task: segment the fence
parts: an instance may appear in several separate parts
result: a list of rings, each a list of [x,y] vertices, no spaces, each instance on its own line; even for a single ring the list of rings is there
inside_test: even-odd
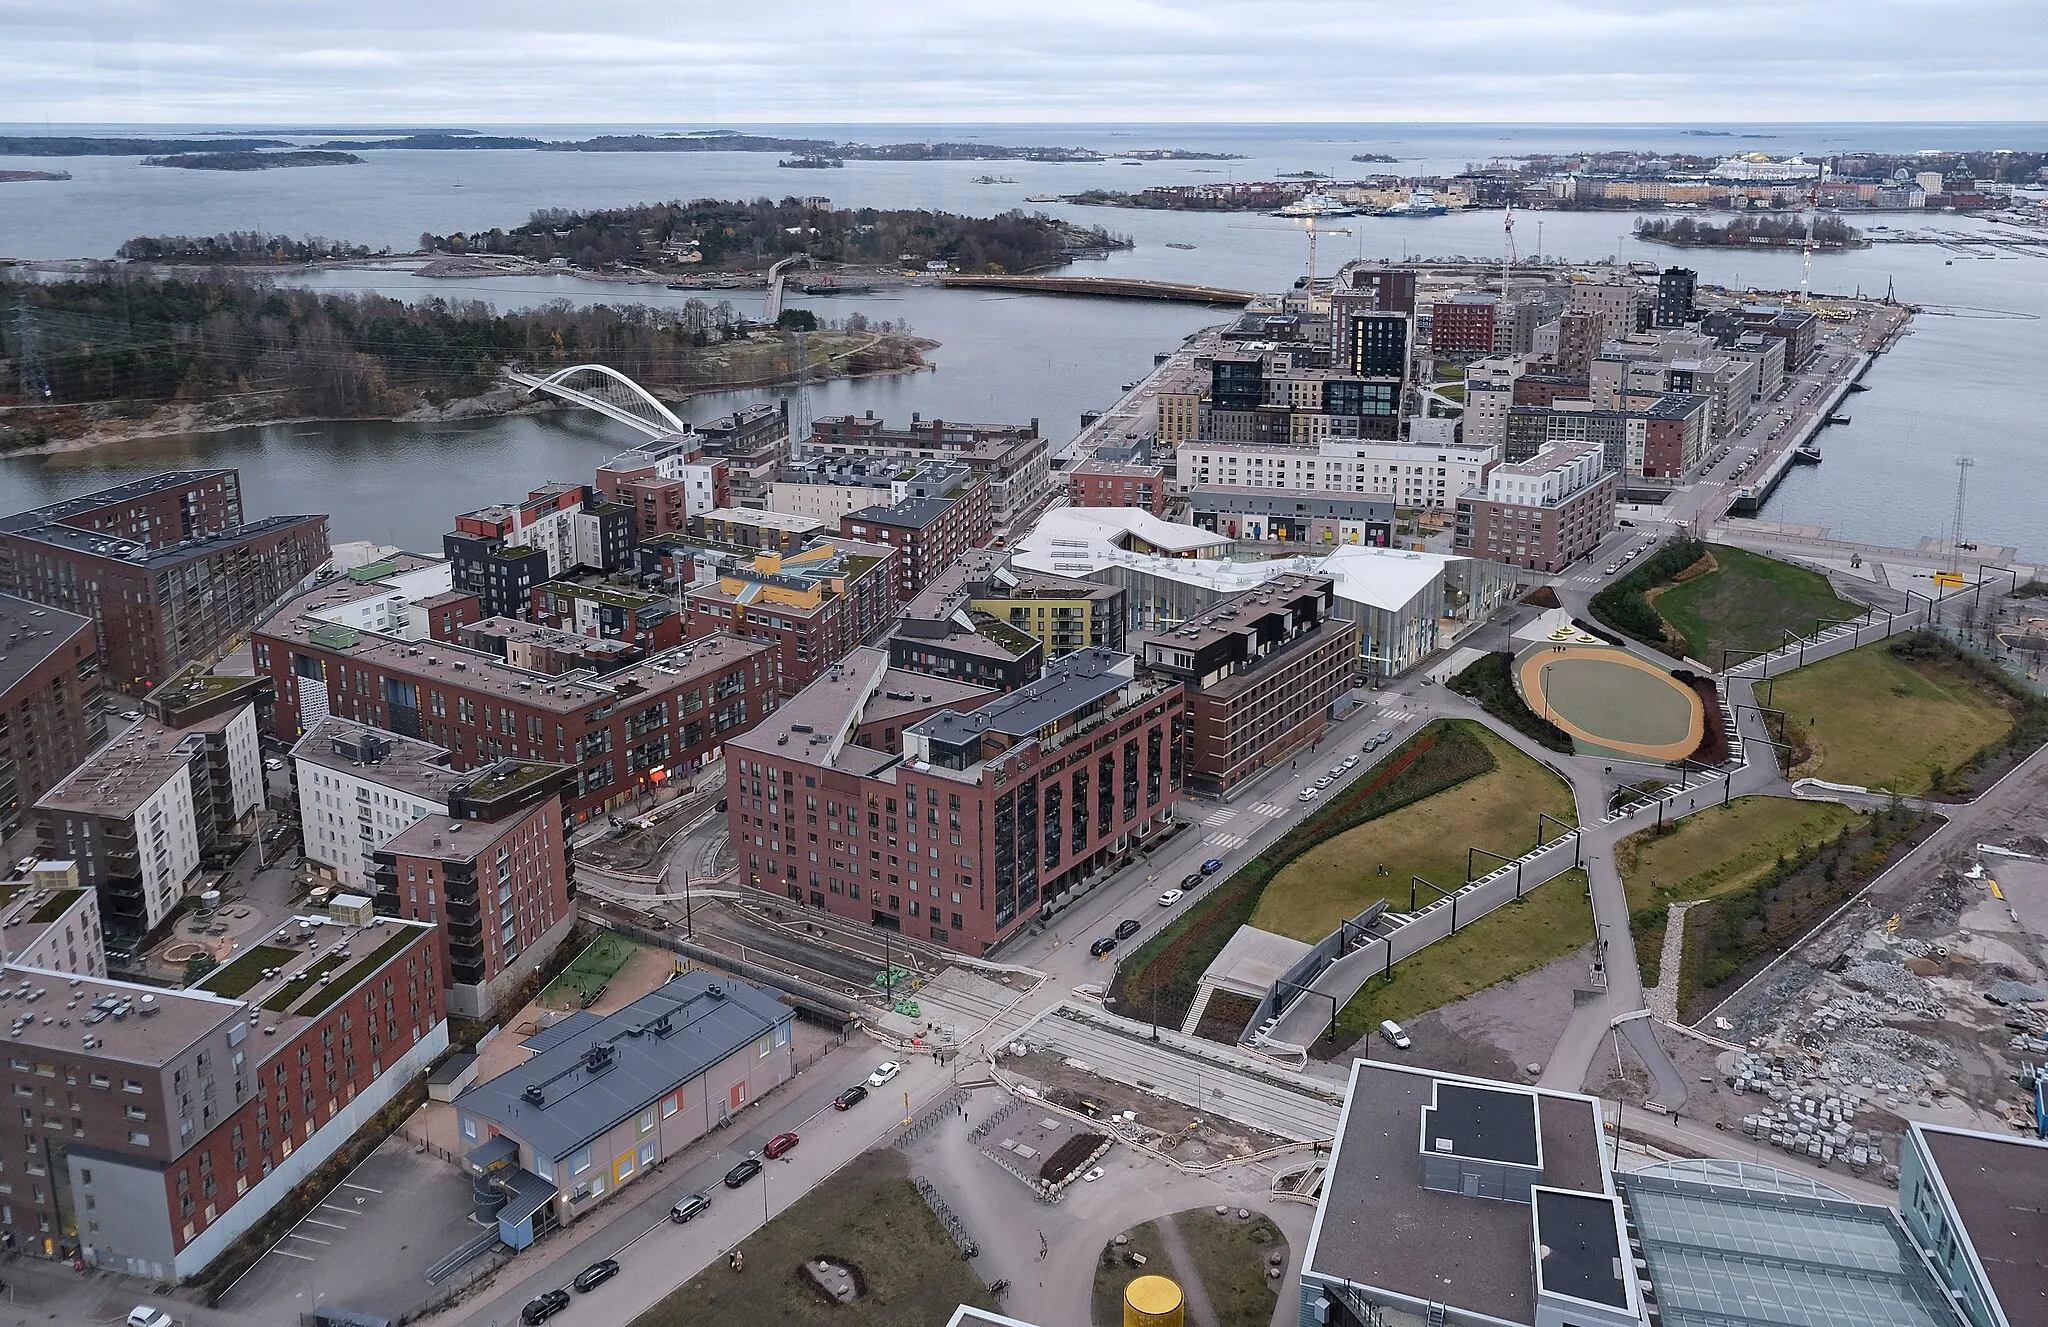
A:
[[[842,1031],[835,1034],[824,1044],[803,1057],[793,1062],[792,1072],[800,1074],[846,1043],[851,1033]]]
[[[956,1089],[938,1100],[911,1124],[904,1127],[902,1131],[892,1142],[893,1147],[901,1149],[950,1119],[962,1114],[969,1095],[963,1090]]]

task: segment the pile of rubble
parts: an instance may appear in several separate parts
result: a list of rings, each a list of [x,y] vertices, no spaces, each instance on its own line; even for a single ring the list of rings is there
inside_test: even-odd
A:
[[[1746,1115],[1741,1119],[1744,1134],[1828,1166],[1839,1156],[1856,1176],[1863,1177],[1872,1166],[1879,1166],[1882,1181],[1895,1187],[1898,1183],[1898,1165],[1885,1161],[1881,1131],[1854,1129],[1850,1122],[1854,1109],[1831,1097],[1818,1102],[1811,1098],[1801,1098],[1798,1110],[1783,1109]]]
[[[1881,1130],[1855,1128],[1856,1116],[1866,1107],[1866,1094],[1888,1095],[1895,1091],[1926,1092],[1930,1086],[1922,1079],[1903,1082],[1862,1077],[1862,1091],[1838,1091],[1832,1084],[1846,1075],[1848,1066],[1789,1048],[1736,1054],[1728,1082],[1737,1095],[1755,1094],[1770,1100],[1776,1108],[1742,1116],[1743,1133],[1826,1165],[1840,1157],[1859,1176],[1873,1166],[1882,1167],[1885,1181],[1896,1184],[1896,1167],[1886,1163]]]

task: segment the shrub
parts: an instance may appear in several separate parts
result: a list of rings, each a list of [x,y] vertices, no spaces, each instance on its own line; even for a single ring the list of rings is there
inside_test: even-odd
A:
[[[1492,652],[1468,667],[1445,684],[1453,690],[1474,700],[1484,710],[1550,750],[1570,754],[1574,749],[1571,737],[1530,708],[1513,683],[1513,657],[1505,652]]]
[[[1706,546],[1695,538],[1681,537],[1661,548],[1617,581],[1595,594],[1588,605],[1594,617],[1614,630],[1656,647],[1663,647],[1668,641],[1665,622],[1646,597],[1646,591],[1676,578],[1706,555]]]

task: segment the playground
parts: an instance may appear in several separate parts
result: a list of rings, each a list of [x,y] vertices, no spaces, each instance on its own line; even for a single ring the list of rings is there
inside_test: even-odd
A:
[[[1664,670],[1617,647],[1590,641],[1577,631],[1572,639],[1540,640],[1518,653],[1512,675],[1529,708],[1570,735],[1581,754],[1673,762],[1690,757],[1702,741],[1705,712],[1698,694]]]

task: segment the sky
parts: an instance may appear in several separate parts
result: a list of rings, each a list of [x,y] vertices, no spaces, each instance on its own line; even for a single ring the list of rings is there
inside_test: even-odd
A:
[[[1443,121],[1556,123],[2037,120],[2048,99],[2048,3],[2038,0],[1405,0],[1039,0],[1026,4],[957,0],[601,0],[403,0],[0,0],[0,122],[176,123],[279,127],[318,124],[666,124]]]

